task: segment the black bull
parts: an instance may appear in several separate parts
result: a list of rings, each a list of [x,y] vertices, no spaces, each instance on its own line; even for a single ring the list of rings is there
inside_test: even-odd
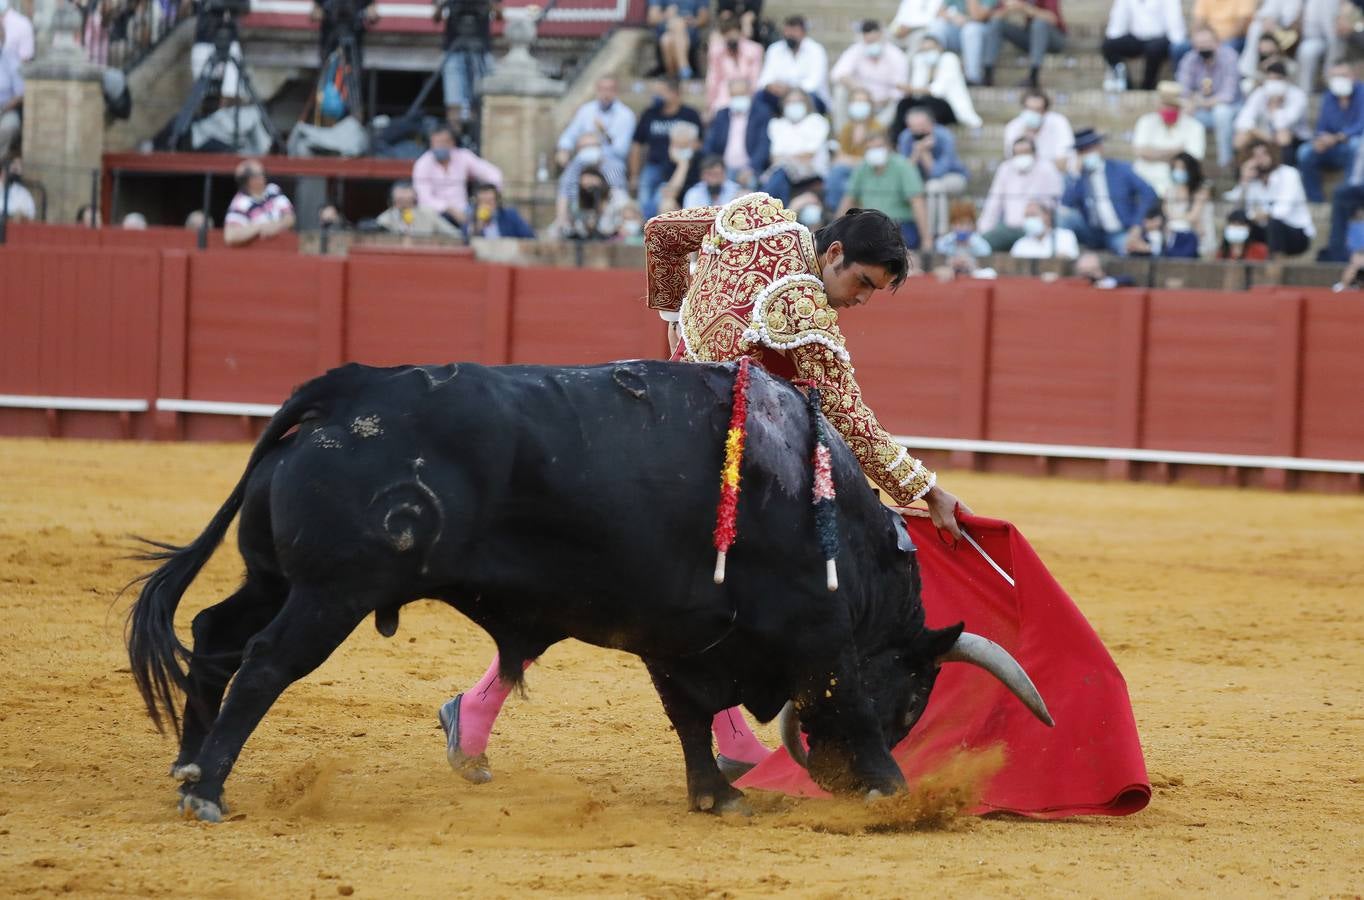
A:
[[[128,646],[134,678],[158,727],[164,711],[182,737],[176,764],[184,808],[208,820],[219,818],[223,784],[246,740],[281,692],[321,664],[368,614],[385,635],[396,631],[400,606],[423,597],[445,601],[488,631],[499,649],[504,677],[519,682],[523,663],[568,637],[641,656],[683,746],[689,796],[694,809],[741,808],[742,797],[721,775],[712,756],[709,723],[715,711],[741,704],[765,722],[792,699],[809,742],[808,766],[818,782],[832,790],[895,792],[904,781],[888,750],[907,734],[927,702],[941,659],[952,653],[962,626],[937,631],[925,628],[917,564],[902,523],[878,501],[845,443],[832,446],[840,545],[838,591],[828,592],[813,519],[810,420],[804,398],[790,384],[754,369],[737,533],[724,585],[713,584],[713,531],[735,367],[636,361],[584,368],[448,366],[378,369],[349,364],[297,389],[266,427],[237,486],[202,534],[187,546],[156,545],[161,566],[146,578],[130,616]],[[172,627],[176,606],[239,512],[245,580],[235,594],[193,618],[193,650],[181,645]],[[182,718],[174,702],[185,693]]]

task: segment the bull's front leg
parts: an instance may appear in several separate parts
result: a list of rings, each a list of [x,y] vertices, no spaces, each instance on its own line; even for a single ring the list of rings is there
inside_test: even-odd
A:
[[[710,727],[713,713],[701,707],[683,690],[677,686],[666,669],[646,660],[646,664],[666,712],[676,731],[682,746],[686,771],[689,802],[692,810],[720,814],[735,813],[749,816],[752,811],[742,793],[731,785],[718,768],[713,752]]]
[[[877,719],[872,701],[865,693],[853,654],[848,651],[827,667],[820,667],[804,678],[793,701],[809,742],[808,767],[812,780],[833,793],[867,793],[875,791],[885,796],[904,790],[906,782],[892,756]]]

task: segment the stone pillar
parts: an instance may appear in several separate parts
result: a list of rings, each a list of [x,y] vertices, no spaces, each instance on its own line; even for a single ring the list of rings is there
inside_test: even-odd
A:
[[[563,82],[544,76],[529,49],[536,36],[535,19],[517,7],[504,10],[505,34],[511,48],[482,82],[481,156],[499,166],[509,192],[527,195],[534,189],[540,157],[552,154],[556,135],[553,114],[557,100],[566,90]]]
[[[100,169],[104,142],[104,108],[101,67],[88,63],[79,44],[80,14],[71,3],[62,0],[53,17],[51,46],[24,68],[25,88],[23,123],[24,175],[42,181],[48,192],[47,218],[49,222],[72,222],[79,206],[91,200],[92,174]]]

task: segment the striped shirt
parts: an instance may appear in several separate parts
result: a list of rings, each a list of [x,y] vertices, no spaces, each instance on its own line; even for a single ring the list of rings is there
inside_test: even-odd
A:
[[[292,204],[276,184],[269,183],[262,198],[256,199],[244,192],[238,192],[230,202],[225,219],[225,225],[247,225],[261,221],[277,221],[294,212]]]

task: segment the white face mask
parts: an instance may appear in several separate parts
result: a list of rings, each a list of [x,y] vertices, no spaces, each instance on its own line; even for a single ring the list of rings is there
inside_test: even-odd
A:
[[[600,145],[589,145],[581,149],[578,154],[579,159],[583,161],[586,165],[594,165],[600,162],[602,158],[602,149]]]
[[[823,214],[822,206],[816,204],[812,204],[801,208],[798,214],[798,219],[800,223],[809,227],[813,227],[821,221]]]
[[[1152,254],[1159,254],[1163,246],[1163,233],[1159,231],[1148,231],[1145,236],[1148,244],[1151,248]]]
[[[1338,97],[1343,98],[1351,96],[1354,89],[1354,82],[1352,78],[1341,76],[1334,76],[1329,79],[1328,84],[1331,93]]]
[[[1287,90],[1287,85],[1285,81],[1278,79],[1265,80],[1264,88],[1266,95],[1271,98],[1279,98],[1284,96]]]
[[[641,233],[643,225],[642,221],[634,219],[627,219],[622,221],[621,226],[621,232],[624,237],[633,237],[637,236]]]
[[[747,114],[751,107],[751,98],[747,96],[735,96],[731,98],[730,107],[732,113],[743,114]]]
[[[871,104],[866,101],[854,101],[849,104],[848,109],[850,118],[855,121],[865,121],[870,117],[871,111]]]
[[[784,114],[787,119],[792,122],[798,122],[804,119],[808,112],[808,107],[802,102],[794,102],[787,104],[784,108]]]
[[[1249,227],[1245,225],[1228,224],[1224,230],[1224,237],[1229,244],[1242,244],[1246,242],[1249,236]]]
[[[939,60],[941,55],[940,51],[934,50],[927,50],[919,53],[918,57],[924,61],[926,65],[933,67]]]
[[[1039,237],[1046,231],[1046,224],[1043,218],[1039,216],[1027,216],[1023,221],[1022,226],[1026,235],[1032,237]]]
[[[879,42],[875,43],[864,45],[864,51],[869,58],[875,59],[881,56],[883,51],[883,45]]]
[[[879,168],[883,166],[888,162],[889,152],[888,148],[884,147],[873,147],[866,150],[864,156],[865,162],[874,168]]]
[[[1034,110],[1026,109],[1022,114],[1022,123],[1026,129],[1033,130],[1040,128],[1043,122],[1043,114]]]
[[[1085,170],[1092,172],[1102,169],[1104,160],[1101,154],[1097,153],[1091,153],[1081,156],[1082,164]]]
[[[1019,172],[1026,173],[1032,168],[1035,162],[1035,158],[1033,154],[1028,154],[1018,154],[1013,157],[1013,161],[1015,166]]]

